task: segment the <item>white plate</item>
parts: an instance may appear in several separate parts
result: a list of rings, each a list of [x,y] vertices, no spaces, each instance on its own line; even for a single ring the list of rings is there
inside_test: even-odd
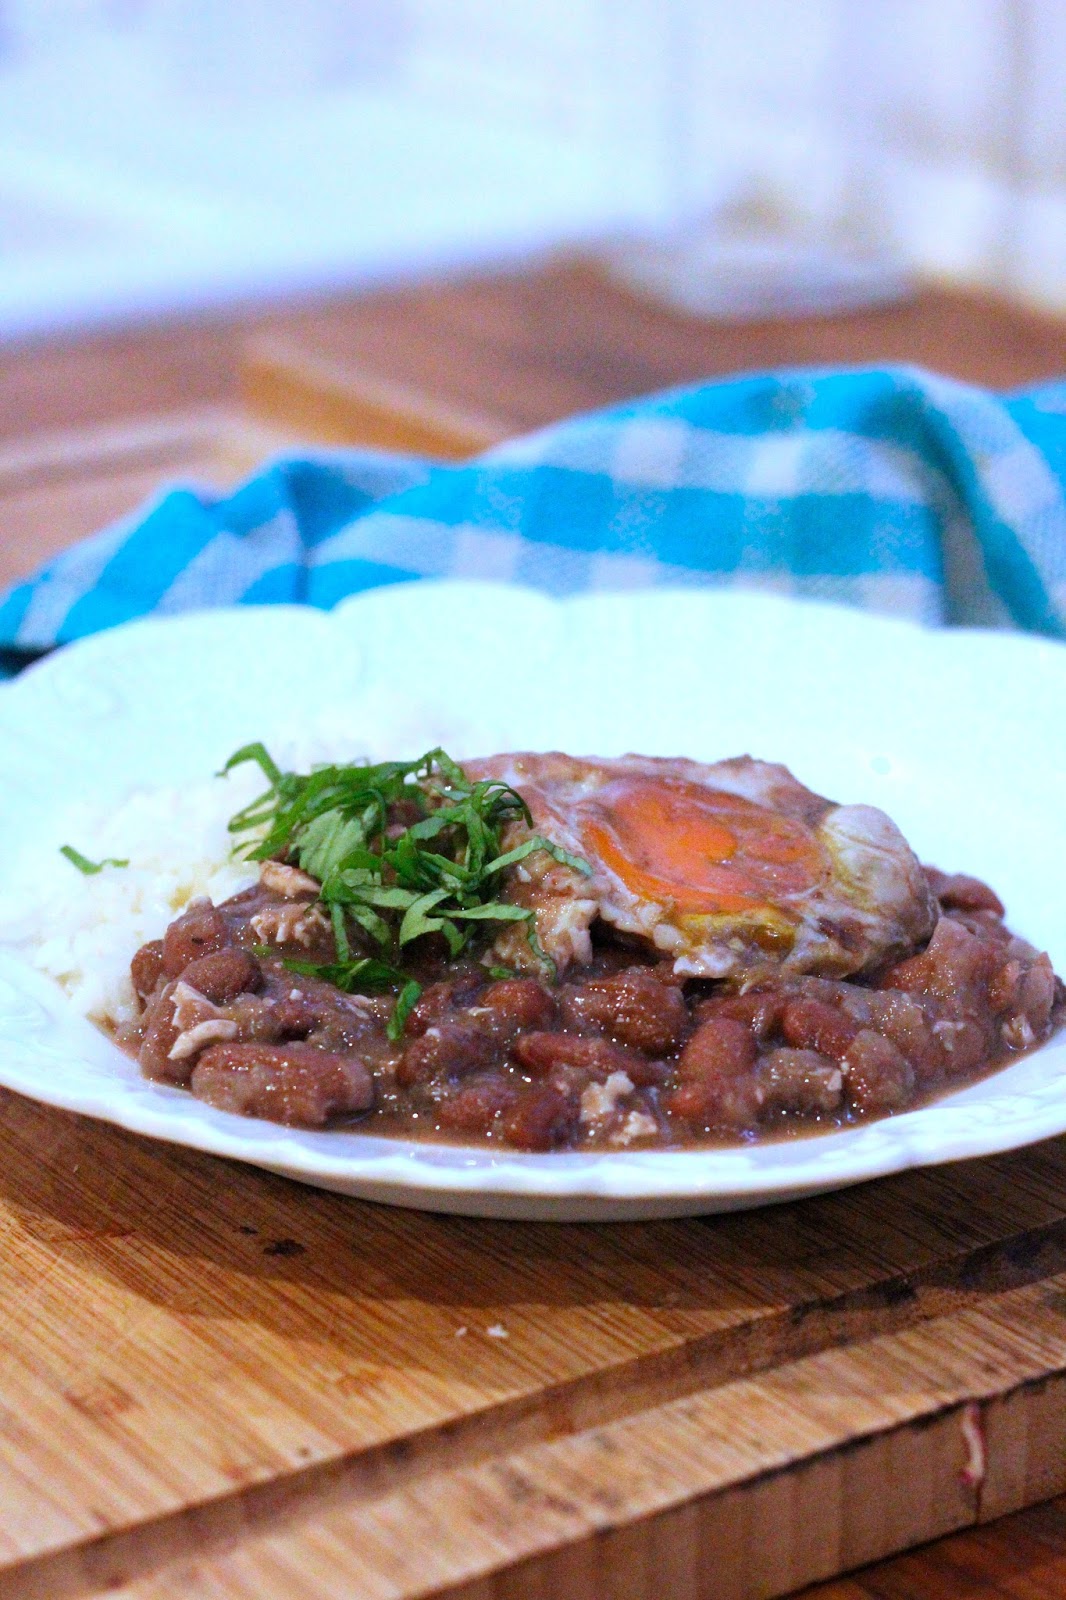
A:
[[[611,755],[629,750],[713,759],[745,752],[784,761],[809,785],[838,799],[879,803],[898,821],[924,860],[987,877],[1007,901],[1010,923],[1066,968],[1066,779],[1061,711],[1066,702],[1066,649],[1013,635],[923,629],[850,611],[747,594],[655,592],[557,601],[504,586],[426,582],[375,590],[326,615],[294,608],[248,609],[132,624],[63,650],[0,691],[0,835],[7,843],[45,837],[72,793],[110,803],[132,788],[210,774],[239,742],[348,729],[357,748],[361,727],[388,715],[400,754],[411,754],[403,728],[425,722],[461,755],[522,746]],[[162,1139],[252,1163],[312,1184],[379,1201],[471,1214],[567,1220],[658,1217],[746,1207],[836,1188],[911,1167],[1002,1151],[1066,1131],[1066,1039],[1060,1037],[1012,1066],[929,1107],[824,1137],[716,1151],[522,1154],[399,1142],[353,1133],[296,1131],[219,1112],[183,1092],[151,1084],[46,981],[12,952],[0,952],[0,1083],[25,1095]]]

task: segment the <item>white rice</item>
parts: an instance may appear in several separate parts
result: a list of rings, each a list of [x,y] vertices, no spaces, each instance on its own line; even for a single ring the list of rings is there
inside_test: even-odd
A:
[[[217,903],[257,881],[257,868],[234,859],[227,824],[231,815],[263,788],[261,777],[248,768],[225,780],[208,780],[182,787],[139,791],[105,814],[86,806],[74,808],[64,817],[65,836],[52,847],[34,852],[0,894],[0,942],[15,946],[34,967],[52,977],[65,989],[78,1011],[101,1023],[118,1024],[139,1014],[129,975],[130,956],[146,941],[161,936],[169,922],[195,897],[206,895]],[[64,841],[95,862],[107,857],[128,859],[128,867],[106,867],[98,874],[84,875],[58,852]]]

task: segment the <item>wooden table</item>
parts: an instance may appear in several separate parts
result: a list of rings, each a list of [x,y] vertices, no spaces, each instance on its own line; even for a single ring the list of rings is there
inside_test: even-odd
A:
[[[500,1600],[537,1595],[767,1595],[958,1527],[971,1529],[808,1592],[825,1600],[1060,1596],[1066,1589],[1066,1505],[1055,1500],[994,1522],[985,1520],[1066,1488],[1066,1143],[881,1184],[756,1216],[631,1228],[553,1229],[426,1218],[354,1204],[6,1097],[0,1111],[0,1598],[79,1595],[255,1597],[445,1594]],[[987,300],[931,290],[912,306],[831,321],[709,328],[640,305],[581,266],[230,321],[27,348],[0,357],[0,431],[9,471],[0,565],[9,574],[137,501],[154,475],[195,463],[224,479],[271,429],[217,453],[240,406],[240,350],[250,349],[251,388],[303,373],[331,417],[361,405],[373,428],[405,413],[459,441],[470,428],[491,437],[628,394],[711,373],[797,362],[916,360],[977,381],[1013,385],[1066,371],[1066,329]],[[89,488],[63,455],[73,434],[94,462]],[[43,486],[24,463],[49,460]]]
[[[783,364],[916,362],[973,382],[1008,388],[1066,372],[1066,323],[977,294],[930,287],[906,304],[842,317],[742,324],[712,324],[674,316],[611,285],[592,267],[577,263],[523,275],[434,285],[327,303],[44,343],[25,343],[0,353],[0,438],[125,420],[234,400],[238,396],[241,351],[250,342],[277,340],[325,353],[339,367],[359,364],[383,380],[469,411],[503,418],[515,429],[672,383]]]
[[[272,385],[282,390],[287,416],[304,406],[307,420],[328,430],[333,420],[323,398],[379,400],[378,418],[387,423],[389,398],[431,426],[448,422],[483,443],[566,415],[671,385],[716,375],[793,365],[919,363],[977,383],[1006,388],[1066,373],[1066,325],[985,298],[929,288],[910,304],[844,317],[737,325],[705,323],[672,315],[613,287],[589,267],[573,266],[514,280],[496,280],[376,297],[353,314],[346,306],[259,328],[249,341],[251,392],[269,405]]]

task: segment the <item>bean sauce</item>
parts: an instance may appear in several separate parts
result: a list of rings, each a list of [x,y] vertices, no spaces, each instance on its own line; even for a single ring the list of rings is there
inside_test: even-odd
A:
[[[347,994],[320,977],[297,974],[286,962],[327,963],[336,958],[332,930],[307,885],[284,880],[285,869],[219,906],[200,899],[132,957],[131,977],[143,1014],[117,1036],[148,1077],[179,1086],[220,1109],[302,1127],[357,1127],[388,1136],[507,1146],[522,1150],[676,1147],[744,1142],[828,1130],[899,1112],[970,1081],[1042,1042],[1066,1015],[1066,995],[1047,958],[1004,927],[1002,905],[992,890],[974,878],[927,870],[941,915],[927,946],[878,973],[851,981],[791,976],[739,993],[701,979],[680,983],[671,966],[602,935],[590,964],[557,982],[493,973],[468,956],[454,961],[430,946],[415,958],[423,991],[398,1040],[388,1036],[394,996]]]

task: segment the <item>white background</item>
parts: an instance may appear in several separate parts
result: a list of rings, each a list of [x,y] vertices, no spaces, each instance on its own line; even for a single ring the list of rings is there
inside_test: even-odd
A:
[[[0,333],[276,290],[346,284],[683,225],[711,232],[834,242],[1066,310],[1066,0],[506,0],[0,0]]]

